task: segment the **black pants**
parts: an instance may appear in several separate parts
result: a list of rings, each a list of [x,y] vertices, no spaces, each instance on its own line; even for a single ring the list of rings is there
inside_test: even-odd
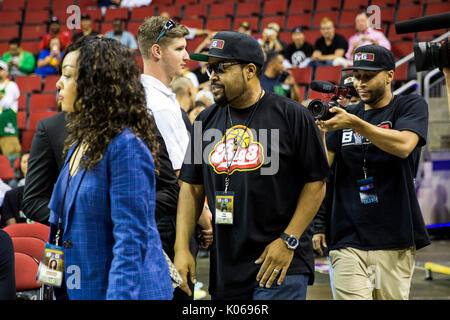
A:
[[[15,270],[15,264],[14,249],[12,241],[9,235],[4,231],[0,229],[0,300],[16,300]]]

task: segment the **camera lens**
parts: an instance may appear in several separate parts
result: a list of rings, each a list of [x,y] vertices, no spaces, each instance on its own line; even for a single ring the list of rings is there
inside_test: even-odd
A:
[[[325,102],[319,99],[314,99],[309,103],[308,108],[308,109],[316,120],[327,120],[326,117],[328,113],[328,103]]]

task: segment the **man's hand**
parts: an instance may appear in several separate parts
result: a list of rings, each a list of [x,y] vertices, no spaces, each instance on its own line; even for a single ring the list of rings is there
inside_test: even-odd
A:
[[[321,256],[324,256],[324,252],[322,250],[322,245],[323,247],[327,247],[327,246],[325,238],[325,234],[321,233],[317,234],[314,234],[312,239],[313,249],[317,251]]]
[[[338,107],[334,107],[329,110],[331,113],[335,113],[335,116],[327,121],[319,120],[316,122],[319,126],[319,130],[324,132],[340,130],[341,129],[352,128],[353,123],[356,116],[352,114],[346,112],[343,108]]]
[[[187,274],[189,273],[191,277],[191,282],[195,284],[196,282],[195,261],[191,253],[187,250],[180,251],[182,252],[176,251],[175,253],[174,264],[180,275],[182,279],[182,283],[178,287],[191,297],[192,293],[188,285],[187,278]]]
[[[255,262],[257,264],[263,263],[257,275],[256,280],[260,282],[260,286],[263,287],[270,288],[275,279],[278,277],[277,285],[281,285],[286,275],[288,269],[290,265],[293,258],[294,251],[287,248],[285,243],[280,237],[272,242],[267,246],[262,254]]]
[[[198,225],[200,230],[200,247],[206,249],[212,244],[213,240],[212,216],[212,214],[209,209],[205,203],[203,210],[197,222]]]

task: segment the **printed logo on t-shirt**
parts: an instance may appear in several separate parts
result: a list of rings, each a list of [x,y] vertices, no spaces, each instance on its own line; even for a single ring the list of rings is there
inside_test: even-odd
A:
[[[367,144],[371,144],[370,140],[369,140],[352,129],[343,129],[342,138],[342,146],[354,145]],[[391,129],[392,127],[392,122],[388,121],[384,121],[379,124],[376,126],[387,129]]]
[[[222,140],[215,145],[209,156],[209,163],[217,174],[227,173],[227,166],[230,175],[235,171],[249,171],[256,170],[261,167],[264,162],[264,151],[262,145],[257,141],[255,141],[252,131],[248,128],[242,125],[237,125],[227,130],[227,131]]]

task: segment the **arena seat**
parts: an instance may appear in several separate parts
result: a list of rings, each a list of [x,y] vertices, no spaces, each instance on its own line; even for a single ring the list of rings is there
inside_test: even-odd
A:
[[[311,82],[312,78],[312,67],[307,67],[303,68],[291,68],[290,67],[289,72],[290,70],[297,84],[308,84]]]
[[[0,11],[0,25],[13,25],[22,22],[22,12],[21,10],[9,11],[2,11],[4,10]]]
[[[40,92],[41,90],[41,77],[38,75],[33,75],[29,76],[17,76],[15,77],[15,81],[19,88],[20,92]]]
[[[21,10],[25,8],[25,0],[3,0],[2,9],[2,11],[10,11]]]
[[[298,13],[311,12],[313,8],[313,1],[305,0],[298,0],[296,1],[291,1],[291,3],[289,9],[289,13],[292,14]]]
[[[16,236],[11,238],[14,246],[14,251],[26,254],[32,257],[39,262],[40,262],[43,254],[46,241],[39,238],[33,237]]]
[[[145,19],[146,18],[154,15],[155,13],[155,8],[157,7],[152,6],[149,6],[145,7],[141,7],[133,8],[131,12],[130,19],[130,21],[144,21]]]
[[[258,2],[250,2],[246,3],[242,2],[237,3],[236,13],[236,17],[242,17],[259,16],[259,15],[261,11],[260,3]]]
[[[220,3],[216,4],[211,4],[210,7],[209,15],[208,17],[218,18],[222,18],[227,17],[233,18],[234,13],[235,5],[234,3]]]
[[[198,4],[186,6],[184,11],[184,15],[183,18],[185,19],[189,19],[206,18],[207,14],[208,7],[207,4]]]
[[[27,11],[37,11],[45,9],[50,9],[50,0],[33,0],[31,1],[27,1],[26,10]]]
[[[35,93],[31,95],[31,97],[29,109],[30,113],[37,112],[56,111],[58,107],[57,108],[56,96],[55,94],[41,93]]]
[[[315,11],[318,12],[324,11],[325,12],[336,11],[340,9],[340,0],[316,0],[316,4]]]
[[[264,1],[263,10],[262,14],[264,15],[262,16],[277,15],[281,14],[283,15],[286,13],[287,9],[287,0],[270,0],[268,1]]]
[[[37,123],[41,120],[45,118],[47,118],[57,114],[59,112],[54,111],[52,112],[34,112],[30,113],[29,119],[28,130],[36,130]]]
[[[107,9],[104,17],[104,21],[108,22],[112,22],[116,18],[124,20],[128,20],[128,9],[124,7],[122,8],[109,8]]]
[[[13,38],[18,38],[19,36],[19,25],[11,25],[9,26],[5,26],[1,27],[0,37],[0,41],[4,40],[8,41]]]
[[[8,157],[2,154],[0,154],[0,179],[7,181],[13,179],[15,176],[13,168],[11,167],[11,163]]]

